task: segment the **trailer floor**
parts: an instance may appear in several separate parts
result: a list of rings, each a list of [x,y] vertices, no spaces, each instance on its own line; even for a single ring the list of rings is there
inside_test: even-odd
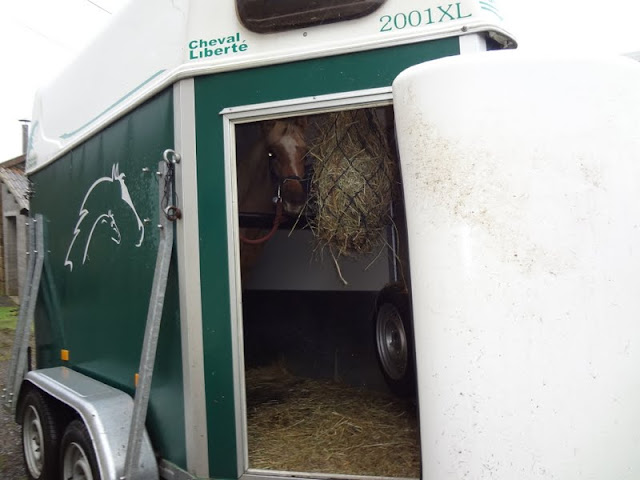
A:
[[[278,365],[248,370],[246,374],[249,458],[250,468],[276,471],[419,478],[420,474],[420,453],[418,435],[417,409],[414,400],[402,399],[380,392],[350,387],[339,382],[295,377]]]

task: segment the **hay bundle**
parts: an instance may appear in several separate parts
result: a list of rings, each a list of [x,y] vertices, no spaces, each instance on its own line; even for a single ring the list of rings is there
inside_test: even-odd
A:
[[[373,109],[361,109],[327,114],[317,123],[318,134],[309,151],[314,158],[314,172],[310,187],[310,201],[314,215],[310,222],[313,233],[321,248],[329,247],[334,259],[343,256],[356,256],[373,252],[384,240],[385,227],[391,223],[390,209],[397,183],[397,165],[391,154],[385,131]]]

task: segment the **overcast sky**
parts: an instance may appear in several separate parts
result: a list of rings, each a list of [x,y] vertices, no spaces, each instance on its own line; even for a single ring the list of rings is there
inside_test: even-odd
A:
[[[109,20],[112,14],[123,6],[126,0],[3,0],[0,4],[0,107],[0,162],[20,155],[22,147],[19,119],[30,119],[33,98],[36,88],[72,59]],[[509,30],[516,36],[522,49],[566,49],[618,54],[640,51],[640,0],[619,0],[615,2],[605,2],[601,0],[499,0]]]

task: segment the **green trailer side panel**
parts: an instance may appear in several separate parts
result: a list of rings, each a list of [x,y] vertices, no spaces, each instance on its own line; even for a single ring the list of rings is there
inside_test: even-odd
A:
[[[200,242],[203,324],[210,475],[217,478],[236,478],[237,462],[232,363],[232,342],[229,301],[224,150],[222,124],[219,112],[226,107],[230,107],[318,95],[388,86],[401,71],[410,66],[440,57],[459,54],[459,42],[456,37],[436,41],[253,69],[219,74],[197,78],[195,86],[196,109]]]
[[[130,113],[44,169],[31,176],[35,191],[31,210],[44,215],[46,255],[42,286],[36,316],[37,365],[42,368],[63,364],[129,393],[134,393],[134,375],[138,369],[159,240],[158,228],[159,190],[155,171],[165,149],[174,147],[172,88],[168,89]],[[155,447],[162,456],[181,466],[185,466],[184,418],[179,306],[176,261],[174,257],[171,267],[161,328],[147,424]],[[60,361],[60,349],[69,349],[69,362]],[[148,166],[150,173],[142,172]]]

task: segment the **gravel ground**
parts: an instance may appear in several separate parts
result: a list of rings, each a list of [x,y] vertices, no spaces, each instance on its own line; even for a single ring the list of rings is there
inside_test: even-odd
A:
[[[27,478],[24,468],[21,448],[20,435],[20,427],[14,422],[12,414],[2,406],[0,406],[0,479],[5,480],[26,480]],[[13,343],[13,331],[4,329],[0,329],[0,391],[5,388],[6,383],[11,352],[11,347]],[[0,298],[1,305],[4,299]]]

